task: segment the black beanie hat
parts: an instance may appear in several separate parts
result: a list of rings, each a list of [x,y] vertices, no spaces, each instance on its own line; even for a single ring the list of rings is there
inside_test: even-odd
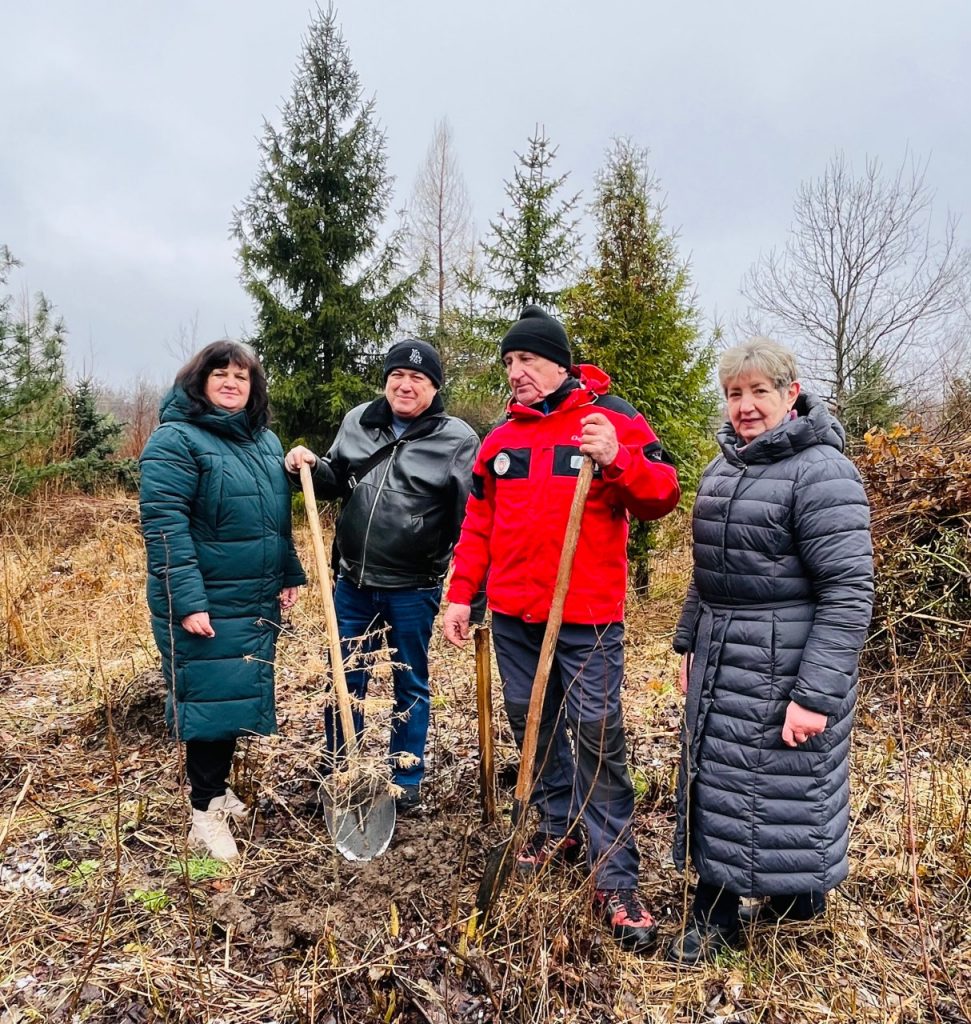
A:
[[[421,372],[431,380],[437,389],[442,387],[443,374],[440,358],[436,350],[426,342],[413,339],[406,339],[394,344],[385,356],[383,375],[385,382],[393,369],[407,369]]]
[[[516,350],[532,352],[548,359],[562,366],[569,371],[573,365],[568,337],[562,324],[537,305],[528,305],[522,311],[518,320],[513,323],[503,338],[501,344],[501,356]]]

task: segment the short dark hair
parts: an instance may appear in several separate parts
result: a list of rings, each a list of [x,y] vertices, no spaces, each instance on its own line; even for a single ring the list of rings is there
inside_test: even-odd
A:
[[[225,339],[209,344],[189,360],[179,371],[174,383],[183,389],[190,402],[190,415],[197,416],[213,408],[205,396],[206,383],[213,370],[235,364],[248,370],[250,377],[250,395],[245,409],[254,429],[266,428],[270,420],[267,383],[264,371],[253,349],[246,343]]]

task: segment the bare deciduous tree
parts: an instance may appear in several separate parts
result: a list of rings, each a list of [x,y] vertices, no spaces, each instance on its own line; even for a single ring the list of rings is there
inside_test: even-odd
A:
[[[465,182],[454,153],[451,128],[446,118],[436,124],[433,138],[415,184],[408,210],[408,232],[413,255],[424,267],[423,282],[425,297],[433,302],[439,333],[442,329],[446,310],[458,286],[456,268],[462,263],[472,244],[471,207]]]
[[[906,159],[892,178],[884,178],[878,160],[868,159],[863,174],[857,178],[843,153],[835,154],[822,177],[802,184],[797,195],[790,236],[782,252],[773,249],[750,268],[741,287],[751,306],[749,325],[774,332],[797,348],[809,373],[840,415],[852,403],[863,406],[881,396],[861,393],[894,384],[905,387],[927,368],[927,358],[961,310],[971,264],[968,251],[958,244],[955,218],[948,216],[940,234],[934,235],[932,220],[933,192],[925,180],[927,164]]]

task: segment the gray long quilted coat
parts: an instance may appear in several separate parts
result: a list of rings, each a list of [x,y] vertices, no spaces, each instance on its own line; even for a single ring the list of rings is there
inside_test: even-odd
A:
[[[857,685],[858,660],[872,611],[873,576],[868,504],[858,473],[843,453],[844,430],[815,396],[803,395],[797,400],[796,415],[741,448],[729,423],[718,432],[722,453],[706,468],[693,512],[694,576],[675,636],[675,649],[694,653],[686,702],[684,747],[679,783],[675,862],[683,869],[688,851],[701,880],[747,897],[832,889],[848,872],[848,756]],[[789,700],[829,717],[825,732],[793,749],[782,744],[781,732]]]

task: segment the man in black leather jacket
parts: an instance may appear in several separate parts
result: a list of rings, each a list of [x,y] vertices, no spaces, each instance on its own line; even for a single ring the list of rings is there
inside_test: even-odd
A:
[[[390,743],[394,780],[404,791],[397,801],[399,814],[416,810],[420,805],[430,704],[427,650],[445,576],[460,529],[472,480],[471,470],[478,448],[478,437],[464,421],[446,414],[438,391],[442,383],[442,366],[436,349],[422,341],[406,340],[391,346],[384,363],[385,391],[383,396],[348,412],[327,455],[322,458],[300,445],[285,455],[286,471],[297,474],[303,462],[312,465],[315,492],[320,499],[343,499],[335,533],[339,556],[335,600],[350,693],[363,699],[368,686],[368,657],[380,645],[380,631],[386,627],[395,662],[393,673],[395,704]],[[324,717],[330,768],[344,745],[338,718],[329,708]],[[363,729],[363,711],[353,712],[358,733]]]

